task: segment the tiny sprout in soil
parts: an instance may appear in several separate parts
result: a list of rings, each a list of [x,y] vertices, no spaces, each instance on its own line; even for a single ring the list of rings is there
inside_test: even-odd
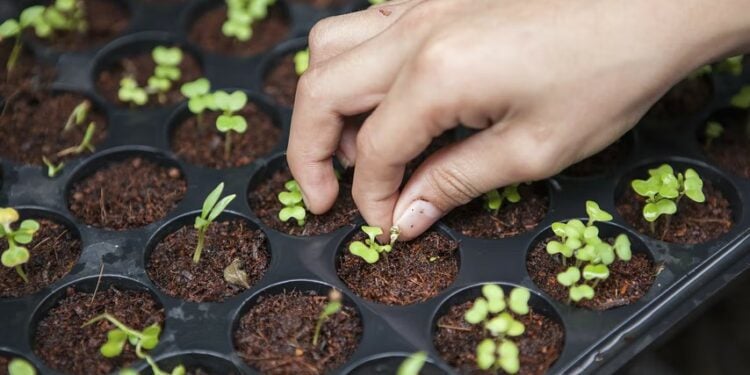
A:
[[[139,87],[137,81],[133,77],[128,76],[121,78],[120,84],[120,88],[118,91],[118,99],[125,103],[130,103],[133,105],[140,106],[145,105],[148,101],[148,94],[145,89]]]
[[[79,155],[87,151],[94,152],[95,148],[92,143],[91,144],[96,128],[94,122],[90,122],[88,126],[86,131],[80,144],[63,150],[57,153],[57,156],[60,157],[71,155]]]
[[[36,371],[34,367],[27,361],[23,359],[19,358],[13,358],[9,363],[7,369],[9,375],[36,375]]]
[[[290,180],[284,184],[286,191],[283,191],[278,194],[278,200],[285,206],[280,211],[278,215],[281,222],[286,222],[293,218],[294,218],[299,226],[304,226],[306,215],[306,208],[304,204],[302,194],[298,183],[294,180]]]
[[[244,133],[247,129],[247,121],[243,116],[234,114],[243,109],[247,103],[248,99],[246,94],[241,91],[236,91],[230,94],[224,91],[218,91],[213,94],[213,98],[217,109],[223,112],[216,120],[216,126],[219,131],[225,134],[225,143],[224,148],[225,158],[229,159],[231,152],[231,134],[233,131],[239,134]]]
[[[253,34],[252,27],[253,22],[264,19],[268,14],[268,10],[275,2],[275,0],[226,0],[227,8],[227,19],[222,26],[222,32],[226,37],[236,39],[237,41],[244,42],[250,40]]]
[[[566,270],[557,275],[557,282],[569,289],[569,299],[574,302],[594,298],[596,285],[608,278],[610,273],[608,266],[618,259],[625,262],[630,261],[632,256],[630,239],[624,233],[617,236],[612,246],[599,237],[599,229],[595,226],[595,222],[607,222],[612,220],[612,216],[600,208],[598,204],[592,201],[586,201],[586,210],[590,220],[585,224],[577,219],[571,220],[566,223],[558,222],[552,224],[552,229],[559,240],[550,241],[546,246],[547,253],[554,257],[559,254],[559,260],[564,265],[570,265]]]
[[[502,189],[502,192],[497,190],[493,190],[485,194],[486,205],[485,206],[491,213],[497,214],[505,200],[511,203],[517,203],[521,201],[521,197],[518,191],[519,184],[513,184]]]
[[[224,183],[222,182],[208,195],[204,202],[200,215],[195,218],[194,228],[197,230],[198,234],[197,245],[193,257],[193,263],[199,263],[202,251],[204,247],[205,239],[205,234],[209,227],[213,222],[236,197],[237,196],[233,194],[225,197],[219,200],[224,188]]]
[[[724,127],[718,122],[714,121],[711,121],[707,123],[704,133],[705,139],[705,147],[710,148],[713,142],[718,139],[723,135],[724,131]]]
[[[183,53],[181,49],[177,47],[171,47],[157,46],[152,52],[152,57],[156,65],[153,76],[148,79],[147,91],[152,94],[156,94],[160,103],[166,103],[166,93],[172,88],[172,83],[179,80],[182,74],[179,66],[183,59]]]
[[[55,164],[49,160],[46,156],[43,156],[42,159],[43,162],[47,168],[47,175],[49,178],[53,178],[63,169],[65,165],[63,161],[57,164]]]
[[[341,301],[342,297],[341,293],[335,289],[331,289],[328,296],[328,303],[324,306],[319,315],[316,323],[312,340],[312,345],[317,347],[321,330],[326,321],[332,316],[337,313],[341,310],[343,306]]]
[[[19,214],[14,208],[0,208],[0,238],[5,238],[8,244],[8,248],[3,251],[1,261],[5,267],[14,268],[20,277],[28,284],[28,278],[23,268],[23,264],[27,263],[30,257],[28,249],[23,246],[18,246],[28,244],[33,240],[33,236],[38,230],[40,226],[38,222],[33,220],[24,220],[20,225],[18,229],[14,230],[11,225],[19,220]]]
[[[526,288],[514,288],[507,299],[503,290],[499,285],[487,284],[482,287],[482,296],[477,298],[471,308],[467,310],[464,316],[465,321],[473,325],[482,324],[488,337],[481,341],[476,348],[477,365],[480,369],[497,371],[501,369],[507,373],[514,374],[520,370],[519,349],[510,338],[521,336],[525,331],[525,326],[519,321],[515,319],[514,315],[527,315],[530,310],[528,304],[530,293]]]
[[[379,262],[381,252],[382,253],[388,253],[392,250],[392,246],[398,236],[397,232],[391,231],[391,243],[384,245],[379,244],[376,238],[384,233],[380,227],[362,226],[361,229],[368,237],[364,242],[360,241],[354,241],[349,246],[350,253],[361,258],[366,262],[372,264]]]
[[[299,77],[309,68],[310,53],[309,49],[305,49],[297,52],[294,56],[293,61],[294,59],[295,71]]]
[[[423,367],[427,359],[427,353],[423,351],[419,351],[412,354],[406,359],[402,362],[397,371],[396,375],[418,375]]]
[[[190,112],[196,115],[198,119],[198,125],[203,129],[203,115],[206,109],[212,109],[214,105],[213,101],[214,97],[210,94],[211,86],[210,81],[205,78],[200,78],[192,82],[185,83],[181,88],[181,93],[188,99],[188,108]]]
[[[659,167],[648,171],[650,177],[646,180],[633,180],[630,185],[638,195],[646,198],[646,204],[643,209],[643,217],[650,223],[652,235],[655,233],[655,222],[661,215],[667,215],[667,228],[671,216],[677,212],[679,201],[685,196],[697,203],[705,203],[705,196],[703,192],[703,181],[695,170],[688,168],[684,174],[680,173],[675,175],[673,168],[666,163]]]

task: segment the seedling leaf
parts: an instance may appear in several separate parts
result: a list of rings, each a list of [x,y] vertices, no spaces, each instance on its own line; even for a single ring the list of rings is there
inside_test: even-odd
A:
[[[397,375],[418,375],[425,363],[427,359],[427,353],[423,351],[419,351],[410,355],[407,359],[402,362],[397,371]]]

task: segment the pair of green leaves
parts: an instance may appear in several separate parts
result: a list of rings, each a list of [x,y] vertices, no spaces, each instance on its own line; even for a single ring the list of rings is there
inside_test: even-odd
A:
[[[280,203],[284,206],[280,211],[278,215],[279,219],[283,222],[287,222],[291,219],[295,219],[299,226],[304,226],[307,213],[300,187],[294,179],[286,182],[284,186],[286,190],[279,193],[277,197]]]
[[[214,96],[210,94],[211,86],[210,81],[205,78],[200,78],[194,81],[186,83],[181,86],[181,93],[188,98],[188,109],[194,114],[199,115],[205,112],[206,109],[210,109],[214,110],[216,108],[215,103]]]
[[[677,203],[681,197],[686,196],[690,199],[698,203],[705,202],[705,196],[703,192],[703,181],[695,170],[688,168],[683,175],[682,173],[675,174],[673,168],[666,163],[656,168],[648,171],[650,177],[646,180],[635,179],[631,183],[631,187],[637,194],[646,198],[646,204],[643,210],[643,217],[649,222],[653,222],[663,215],[674,215],[677,211]]]
[[[0,25],[0,38],[4,39],[12,37],[20,37],[21,31],[29,27],[33,27],[37,36],[41,38],[49,37],[53,31],[51,26],[45,20],[44,15],[46,8],[40,5],[36,5],[24,9],[19,16],[18,20],[14,19],[8,19]]]
[[[120,82],[120,87],[118,91],[118,99],[125,103],[131,103],[139,106],[144,105],[148,102],[148,94],[146,90],[140,87],[135,79],[131,77],[123,77]]]
[[[585,281],[598,280],[605,280],[608,278],[610,273],[606,264],[587,264],[583,269],[582,273],[579,268],[574,266],[569,267],[566,271],[562,272],[557,275],[557,280],[562,286],[571,287],[580,281],[582,277]]]
[[[248,10],[242,7],[234,6],[228,6],[227,19],[222,26],[222,32],[226,37],[233,38],[239,41],[244,42],[250,40],[253,34],[252,25],[253,18]]]
[[[230,94],[224,91],[218,91],[213,94],[213,98],[216,108],[224,112],[222,115],[218,117],[216,124],[217,129],[221,132],[225,133],[232,131],[239,133],[244,133],[247,129],[247,123],[244,117],[239,115],[234,115],[234,113],[244,108],[248,100],[247,95],[241,91],[236,91]]]
[[[361,229],[368,237],[364,242],[360,241],[355,241],[349,244],[349,249],[350,253],[361,258],[370,265],[378,262],[380,258],[380,254],[384,252],[387,253],[392,250],[392,244],[380,245],[376,238],[384,233],[382,229],[378,227],[366,226],[362,226]]]
[[[222,193],[224,188],[224,183],[222,182],[205,198],[200,215],[195,218],[194,227],[198,233],[198,238],[196,248],[194,252],[193,259],[193,263],[199,263],[205,240],[205,234],[210,226],[236,197],[235,193],[220,199]]]
[[[17,211],[12,208],[0,208],[0,238],[5,238],[8,243],[8,248],[4,250],[0,259],[3,265],[10,268],[16,267],[23,279],[26,280],[25,275],[17,268],[28,262],[30,255],[28,249],[23,246],[32,242],[34,234],[39,230],[40,226],[38,222],[34,220],[25,220],[21,222],[18,229],[13,229],[12,224],[18,221],[20,217]]]
[[[119,356],[122,352],[126,343],[129,343],[136,348],[137,353],[141,349],[150,350],[158,345],[161,328],[158,324],[153,324],[145,328],[141,331],[131,328],[121,322],[112,315],[108,313],[104,313],[84,323],[83,327],[93,324],[102,320],[106,320],[116,327],[108,332],[107,336],[107,340],[100,348],[100,353],[107,358],[113,358]]]
[[[506,299],[504,291],[500,286],[493,284],[486,284],[482,286],[482,297],[478,297],[470,309],[465,313],[464,318],[469,324],[478,324],[487,320],[493,314],[500,314],[508,309],[514,313],[520,315],[528,314],[529,310],[528,302],[530,298],[530,292],[524,288],[514,288]]]
[[[509,340],[505,339],[497,343],[492,339],[488,338],[481,341],[476,349],[477,365],[481,370],[488,370],[494,367],[498,367],[509,374],[516,374],[520,369],[519,350],[516,344]]]
[[[493,190],[485,194],[486,207],[490,212],[497,213],[502,206],[504,199],[511,203],[516,203],[520,202],[521,198],[518,189],[519,184],[514,184],[503,188],[501,192],[497,190]]]

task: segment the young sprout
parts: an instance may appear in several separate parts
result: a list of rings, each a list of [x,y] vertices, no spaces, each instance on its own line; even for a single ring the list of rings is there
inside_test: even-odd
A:
[[[704,134],[706,140],[705,147],[710,148],[714,140],[718,139],[722,136],[724,132],[724,128],[719,122],[715,121],[711,121],[707,123]]]
[[[84,100],[76,106],[73,110],[68,118],[62,132],[67,132],[72,129],[76,125],[82,125],[87,118],[92,105],[89,100]]]
[[[36,370],[31,363],[21,358],[13,358],[8,364],[7,370],[9,375],[36,375]]]
[[[732,106],[743,109],[750,109],[750,85],[746,85],[741,88],[739,92],[732,97],[730,102]]]
[[[205,111],[213,106],[213,97],[210,93],[211,87],[210,81],[205,78],[199,78],[197,80],[183,84],[181,88],[181,93],[188,99],[188,108],[190,112],[196,115],[199,127],[203,128],[203,115]]]
[[[219,200],[224,188],[224,183],[222,182],[208,195],[203,204],[200,215],[195,218],[194,228],[198,231],[197,244],[193,257],[193,262],[197,264],[200,260],[201,254],[204,247],[205,239],[205,235],[209,227],[213,222],[224,210],[228,206],[231,201],[235,199],[236,195],[234,194],[227,196]]]
[[[172,82],[178,81],[181,77],[181,71],[179,65],[183,59],[183,53],[181,49],[177,47],[156,46],[152,52],[152,57],[156,65],[153,76],[148,79],[147,93],[156,94],[160,103],[166,103],[166,93],[172,88]]]
[[[225,134],[225,140],[224,153],[225,159],[229,159],[231,152],[231,134],[233,131],[240,134],[244,133],[247,129],[247,121],[243,116],[234,114],[244,108],[248,101],[247,96],[243,91],[236,91],[230,94],[224,91],[218,91],[213,94],[216,108],[224,112],[216,119],[216,126],[219,131]]]
[[[78,155],[88,151],[93,153],[96,150],[92,143],[93,136],[96,130],[95,123],[91,122],[88,126],[82,140],[80,144],[63,150],[57,153],[57,156],[60,157],[70,155]]]
[[[268,8],[274,4],[276,0],[227,0],[227,19],[222,26],[222,32],[226,37],[235,39],[241,42],[249,41],[253,34],[252,27],[253,22],[264,19],[268,14]]]
[[[497,214],[502,206],[504,199],[511,203],[518,203],[521,199],[518,189],[519,184],[514,184],[504,187],[500,193],[498,190],[493,190],[485,194],[486,206],[485,204],[486,209],[493,213],[493,214]]]
[[[148,95],[147,91],[139,86],[136,80],[132,77],[124,77],[120,82],[120,88],[118,91],[118,96],[119,100],[125,103],[131,103],[131,105],[141,106],[146,104],[148,101]]]
[[[42,159],[43,162],[47,168],[47,174],[49,178],[54,178],[64,167],[64,162],[60,162],[60,163],[56,165],[52,162],[45,156],[43,156]]]
[[[280,211],[278,215],[279,219],[283,222],[287,222],[291,219],[294,218],[299,226],[305,226],[306,210],[300,188],[298,184],[295,180],[290,180],[284,184],[286,191],[280,192],[277,197],[278,199],[284,206]]]
[[[37,36],[41,38],[45,38],[51,35],[52,30],[44,20],[43,14],[45,10],[44,6],[39,5],[29,7],[22,11],[18,19],[8,19],[0,25],[0,42],[10,38],[14,38],[14,44],[6,64],[7,73],[11,73],[16,65],[22,49],[22,42],[21,37],[24,30],[29,27],[33,27]]]
[[[722,61],[717,64],[717,70],[730,73],[731,75],[738,76],[742,74],[743,70],[743,65],[744,55],[738,55],[736,56],[730,57]]]
[[[646,198],[646,204],[643,209],[643,218],[650,223],[652,233],[655,233],[655,222],[661,215],[672,215],[676,213],[680,199],[685,196],[697,203],[705,203],[705,196],[703,192],[703,181],[695,170],[688,168],[684,174],[680,173],[675,175],[673,168],[665,163],[659,167],[648,171],[650,177],[646,180],[635,179],[631,183],[632,189],[639,195]]]
[[[319,315],[315,327],[312,342],[312,346],[317,346],[321,330],[325,322],[332,316],[337,313],[341,310],[343,306],[341,301],[342,297],[341,293],[335,289],[331,289],[328,296],[328,303],[324,306]]]
[[[21,222],[18,229],[13,229],[11,225],[19,220],[19,214],[14,208],[0,208],[0,238],[5,238],[8,244],[8,248],[2,252],[1,261],[5,267],[14,268],[24,282],[28,283],[28,278],[23,268],[23,264],[27,263],[30,257],[28,249],[22,245],[29,244],[33,239],[33,235],[38,231],[40,226],[37,221],[28,219]]]
[[[412,354],[403,361],[399,367],[397,371],[396,375],[419,375],[420,372],[427,360],[427,353],[423,351],[419,351]]]
[[[88,24],[86,20],[86,12],[84,0],[56,0],[51,6],[47,7],[44,13],[44,18],[47,24],[54,30],[71,31],[75,31],[81,33],[88,31]]]
[[[392,246],[395,241],[393,235],[391,238],[392,240],[390,244],[383,245],[379,244],[376,238],[384,233],[380,227],[362,226],[361,229],[368,237],[364,242],[360,241],[354,241],[349,246],[350,253],[361,258],[369,264],[373,264],[379,261],[381,253],[388,253],[392,250]]]
[[[309,66],[310,54],[309,48],[298,51],[293,58],[295,67],[295,71],[299,77],[307,70]]]
[[[501,369],[507,373],[514,374],[520,370],[520,363],[518,347],[510,338],[521,336],[525,331],[525,326],[519,321],[515,319],[514,315],[527,315],[530,311],[528,304],[530,293],[526,288],[514,288],[507,298],[502,288],[494,284],[485,284],[482,288],[482,296],[477,298],[471,308],[467,310],[464,316],[465,321],[473,325],[481,324],[488,336],[480,342],[476,349],[477,365],[482,370],[492,370],[496,371]]]
[[[589,219],[586,224],[577,219],[571,220],[566,223],[558,222],[552,224],[552,229],[557,238],[547,243],[546,248],[547,253],[558,259],[563,266],[567,266],[566,270],[557,275],[557,282],[569,289],[569,300],[576,302],[586,299],[593,299],[595,295],[594,289],[599,282],[606,280],[609,276],[608,266],[618,259],[625,262],[630,261],[632,256],[630,239],[625,234],[621,234],[616,237],[613,246],[599,238],[599,229],[595,226],[595,222],[606,222],[612,220],[612,216],[601,209],[597,203],[592,201],[586,201],[586,209]]]

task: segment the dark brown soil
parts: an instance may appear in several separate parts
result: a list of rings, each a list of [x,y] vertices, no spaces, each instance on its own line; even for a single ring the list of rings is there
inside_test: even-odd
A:
[[[561,174],[570,177],[586,177],[602,175],[616,167],[627,158],[629,151],[630,144],[625,140],[621,138],[600,152],[571,166],[564,170]]]
[[[0,356],[0,375],[7,375],[8,373],[8,368],[7,370],[8,365],[12,358],[7,357],[3,356]]]
[[[730,204],[721,191],[713,186],[709,181],[704,181],[704,193],[707,201],[703,203],[696,203],[687,198],[681,199],[678,205],[677,213],[673,215],[659,218],[656,222],[656,231],[652,234],[649,223],[642,217],[642,211],[646,200],[634,193],[629,187],[617,202],[617,209],[621,216],[633,227],[642,234],[668,242],[683,244],[695,244],[704,243],[717,238],[728,232],[734,223]]]
[[[295,52],[283,56],[268,73],[265,78],[264,87],[264,91],[274,99],[278,103],[288,107],[292,107],[295,99],[297,85],[299,77],[295,71],[294,58]]]
[[[124,230],[144,226],[164,218],[177,204],[185,194],[187,185],[179,169],[172,167],[165,167],[141,157],[132,157],[123,161],[113,162],[101,168],[93,174],[73,184],[68,199],[69,210],[85,223],[96,227],[117,230]]]
[[[721,137],[712,141],[711,145],[707,145],[704,139],[701,139],[706,154],[721,167],[735,174],[746,178],[750,178],[750,134],[748,134],[746,129],[748,118],[747,111],[741,114],[737,113],[733,116],[728,116],[724,121],[720,121],[724,128],[724,132]]]
[[[244,291],[244,287],[231,284],[225,281],[223,275],[224,269],[238,258],[242,263],[241,269],[248,274],[248,284],[252,285],[262,277],[268,266],[270,257],[266,237],[262,231],[251,229],[243,219],[212,223],[207,232],[205,245],[199,263],[195,264],[192,259],[197,242],[197,232],[192,225],[182,227],[162,240],[151,253],[147,267],[148,274],[155,284],[171,296],[195,302],[220,301]]]
[[[549,207],[549,199],[545,182],[537,182],[530,185],[523,184],[519,185],[519,193],[522,198],[517,204],[504,201],[498,213],[494,214],[485,208],[485,201],[483,197],[478,198],[466,205],[454,209],[444,220],[447,225],[467,236],[478,238],[487,238],[496,239],[514,236],[532,230],[545,217]]]
[[[37,61],[32,54],[29,48],[23,48],[15,67],[8,76],[6,64],[13,48],[14,40],[7,40],[0,43],[0,97],[3,103],[19,91],[28,90],[40,90],[47,89],[55,78],[56,72],[54,68],[43,64]]]
[[[610,276],[603,282],[598,284],[595,289],[596,293],[592,300],[583,300],[577,303],[572,303],[577,306],[595,310],[605,310],[634,303],[646,294],[653,283],[657,272],[657,268],[646,254],[635,252],[629,263],[618,260],[609,266]],[[527,263],[528,272],[532,279],[538,287],[557,300],[563,302],[569,302],[569,293],[568,288],[558,283],[556,278],[558,274],[565,271],[567,267],[560,263],[557,258],[549,255],[546,251],[546,244],[554,238],[549,238],[538,243],[528,254]],[[607,239],[608,242],[613,243],[615,239]]]
[[[61,157],[57,153],[72,147],[76,147],[81,143],[89,123],[94,121],[96,128],[92,142],[95,146],[99,144],[107,137],[107,122],[105,117],[94,108],[89,114],[84,124],[78,125],[63,133],[66,123],[74,108],[86,99],[84,96],[70,93],[64,93],[56,95],[48,91],[21,90],[6,98],[4,112],[0,117],[0,138],[5,146],[0,149],[0,157],[24,164],[37,165],[43,165],[42,157],[45,156],[54,163],[71,159],[82,155],[66,155]],[[86,150],[83,155],[90,154]]]
[[[232,131],[231,138],[232,145],[229,159],[225,158],[224,147],[226,134],[218,131],[215,125],[219,113],[208,113],[204,115],[203,122],[199,124],[196,116],[190,116],[181,124],[174,129],[172,137],[172,150],[181,158],[193,164],[214,168],[223,168],[238,167],[252,163],[258,158],[270,152],[279,142],[281,135],[281,130],[274,125],[272,119],[255,105],[250,103],[237,114],[244,116],[248,124],[248,129],[243,135]]]
[[[150,50],[124,58],[109,66],[104,67],[97,79],[97,89],[109,102],[128,107],[130,103],[122,103],[118,97],[120,82],[124,76],[131,76],[136,79],[140,87],[145,87],[149,78],[154,74],[155,65]],[[148,103],[142,107],[155,107],[175,104],[185,100],[180,91],[182,84],[195,80],[203,75],[201,66],[194,56],[183,48],[183,59],[180,65],[182,76],[177,82],[173,82],[171,90],[165,95],[166,99],[164,103],[159,102],[157,95],[150,95]]]
[[[348,0],[290,0],[291,3],[296,3],[309,5],[315,8],[340,7],[347,4]]]
[[[704,76],[694,79],[687,79],[680,82],[670,90],[652,107],[647,115],[649,117],[660,119],[686,115],[698,112],[711,102],[714,92],[713,85],[709,76]]]
[[[277,3],[269,9],[268,17],[252,25],[253,34],[249,41],[243,42],[238,41],[234,38],[225,37],[222,33],[222,25],[227,19],[227,8],[223,5],[207,10],[193,24],[189,36],[191,41],[207,51],[220,54],[245,56],[252,55],[268,50],[286,38],[290,30],[288,18],[281,5]]]
[[[123,6],[121,2],[114,0],[83,0],[86,11],[86,19],[89,27],[86,33],[73,32],[57,33],[52,38],[44,39],[36,37],[32,29],[26,30],[26,35],[41,43],[50,45],[54,48],[59,50],[78,51],[87,49],[104,44],[114,39],[122,33],[128,25],[130,16],[127,8]],[[53,1],[43,2],[52,4]]]
[[[278,200],[277,195],[284,190],[284,184],[293,178],[286,165],[285,165],[249,193],[248,198],[251,209],[265,224],[274,229],[294,236],[311,236],[329,233],[339,228],[353,224],[359,214],[351,195],[351,187],[352,175],[351,171],[344,174],[339,182],[339,195],[332,209],[322,215],[312,215],[308,211],[304,226],[300,227],[293,218],[285,223],[278,218],[278,214],[283,206]]]
[[[34,240],[26,246],[31,255],[29,261],[22,266],[29,279],[29,283],[25,283],[13,268],[0,267],[0,297],[18,297],[33,293],[51,284],[67,274],[77,262],[82,249],[80,239],[64,226],[50,220],[34,218],[40,223],[40,229],[34,236]]]
[[[476,365],[476,346],[486,337],[486,333],[481,325],[472,325],[465,321],[464,316],[465,312],[473,306],[474,301],[469,301],[462,304],[453,306],[442,316],[437,320],[437,329],[434,336],[433,341],[437,350],[443,359],[461,374],[479,375],[484,374],[494,374],[493,372],[480,370]],[[520,369],[519,374],[523,375],[536,374],[544,374],[555,362],[562,352],[565,334],[564,329],[559,323],[541,314],[531,311],[528,315],[515,317],[525,325],[525,334],[513,339],[519,349]]]
[[[264,374],[312,375],[322,374],[343,364],[357,348],[362,332],[361,319],[353,308],[346,306],[340,311],[327,319],[322,327],[317,347],[311,344],[319,314],[329,299],[325,296],[320,296],[310,292],[291,291],[280,294],[260,297],[257,303],[242,317],[234,334],[234,343],[239,356],[250,365]]]
[[[337,269],[339,277],[358,295],[367,299],[390,305],[406,305],[425,301],[437,295],[455,280],[459,267],[458,243],[432,229],[411,242],[397,242],[390,253],[382,253],[379,261],[374,264],[369,264],[359,257],[351,254],[348,249],[350,243],[357,240],[363,241],[366,237],[363,233],[358,233],[352,240],[347,242],[338,260]]]
[[[114,287],[104,290],[100,290],[95,294],[75,291],[72,287],[67,290],[66,297],[54,306],[41,321],[36,329],[33,343],[34,351],[49,367],[68,374],[83,375],[105,375],[138,361],[133,345],[127,344],[121,355],[115,358],[108,359],[100,354],[100,347],[107,341],[107,332],[116,326],[104,320],[82,328],[82,324],[105,312],[112,314],[117,319],[127,326],[141,330],[154,323],[159,323],[163,329],[164,313],[162,308],[147,292],[124,290],[120,290]]]

